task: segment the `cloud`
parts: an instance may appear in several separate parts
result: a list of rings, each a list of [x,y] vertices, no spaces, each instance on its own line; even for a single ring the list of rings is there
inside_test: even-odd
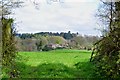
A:
[[[54,2],[50,4],[47,4],[49,3],[45,1],[47,0],[41,0],[39,7],[39,10],[36,10],[34,6],[31,2],[27,1],[25,2],[26,6],[22,8],[16,9],[16,14],[14,16],[18,22],[21,21],[23,22],[19,24],[18,23],[19,27],[17,27],[18,31],[22,33],[28,33],[26,32],[33,33],[43,31],[49,31],[60,32],[69,31],[69,30],[74,32],[78,32],[82,34],[89,34],[96,35],[94,28],[96,27],[95,21],[94,18],[94,13],[98,6],[98,2],[76,2],[81,0],[70,0],[72,2],[68,2],[69,0],[63,0],[63,1],[59,3],[60,2]]]

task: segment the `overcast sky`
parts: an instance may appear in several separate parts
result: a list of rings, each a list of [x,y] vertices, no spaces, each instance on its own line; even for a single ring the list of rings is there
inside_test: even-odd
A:
[[[20,33],[28,33],[45,32],[67,32],[69,31],[74,32],[78,32],[79,34],[94,35],[100,35],[100,31],[95,30],[95,28],[99,28],[96,23],[96,20],[94,16],[96,11],[97,10],[99,1],[97,0],[36,0],[37,4],[38,2],[37,10],[31,1],[30,3],[30,0],[26,0],[24,4],[25,6],[21,8],[16,9],[14,17],[16,18],[16,22],[18,22],[17,32],[18,31]],[[32,1],[34,0],[31,0]]]

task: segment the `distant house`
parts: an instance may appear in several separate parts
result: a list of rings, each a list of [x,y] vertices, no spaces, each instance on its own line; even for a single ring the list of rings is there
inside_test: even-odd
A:
[[[51,43],[46,46],[53,48],[54,49],[59,46],[59,44],[55,44]]]
[[[59,48],[65,48],[66,46],[65,45],[55,44],[51,43],[47,45],[49,47],[54,49]]]

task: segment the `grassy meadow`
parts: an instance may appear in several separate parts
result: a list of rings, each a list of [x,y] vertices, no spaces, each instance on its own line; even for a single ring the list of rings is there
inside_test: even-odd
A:
[[[23,78],[93,78],[94,74],[94,68],[93,64],[89,62],[90,57],[91,55],[91,51],[79,50],[68,50],[65,49],[61,50],[56,50],[44,52],[19,52],[19,56],[21,56],[17,58],[17,68],[19,69],[20,73],[20,77]]]

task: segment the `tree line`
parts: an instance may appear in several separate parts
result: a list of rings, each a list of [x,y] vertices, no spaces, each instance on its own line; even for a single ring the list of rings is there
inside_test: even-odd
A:
[[[37,36],[35,35],[48,36],[60,36],[64,38],[70,40],[68,39],[72,39],[72,38],[77,36],[78,35],[78,31],[77,33],[72,33],[70,31],[66,32],[59,32],[61,33],[55,32],[57,33],[53,32],[45,32],[31,33],[21,33],[23,34],[17,33],[16,36],[18,36],[23,39],[27,38],[31,38]]]
[[[46,50],[59,49],[65,49],[63,48],[72,49],[87,49],[91,50],[92,48],[92,44],[99,40],[101,38],[97,36],[93,36],[83,35],[85,36],[80,35],[77,33],[71,33],[69,30],[68,33],[61,32],[61,33],[44,32],[43,32],[31,34],[27,33],[21,34],[16,34],[16,39],[17,43],[16,45],[19,51],[40,51],[44,50],[48,51]]]

